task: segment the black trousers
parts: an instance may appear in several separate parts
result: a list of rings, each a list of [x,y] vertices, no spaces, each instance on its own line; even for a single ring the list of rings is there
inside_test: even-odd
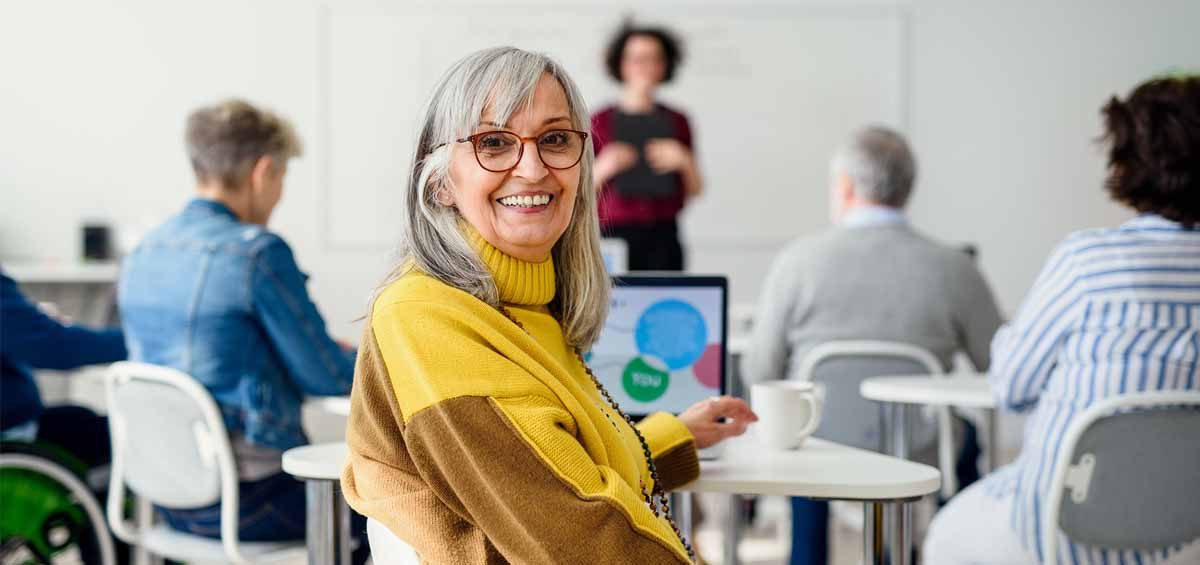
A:
[[[605,236],[624,240],[628,247],[628,267],[630,271],[683,271],[685,266],[683,249],[679,239],[677,224],[673,221],[644,225],[611,226],[604,230]]]
[[[37,440],[55,445],[78,459],[90,469],[110,464],[111,459],[111,450],[107,418],[99,415],[85,407],[72,405],[48,406],[38,419]]]

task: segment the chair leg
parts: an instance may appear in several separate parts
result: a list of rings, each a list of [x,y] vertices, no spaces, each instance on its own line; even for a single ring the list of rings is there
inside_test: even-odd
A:
[[[152,527],[154,523],[154,511],[152,505],[146,500],[139,497],[136,501],[134,512],[138,531],[144,531]],[[133,561],[134,565],[161,565],[165,562],[161,557],[153,555],[141,545],[133,547]]]
[[[942,475],[941,496],[947,500],[958,491],[958,483],[955,470],[955,464],[956,460],[954,447],[955,441],[953,430],[951,411],[949,407],[941,406],[936,409],[938,431],[937,435],[938,465]]]

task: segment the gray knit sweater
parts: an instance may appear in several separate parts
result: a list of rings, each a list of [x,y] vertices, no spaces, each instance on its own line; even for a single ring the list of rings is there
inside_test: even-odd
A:
[[[794,372],[804,354],[816,344],[832,340],[871,339],[909,343],[929,350],[948,368],[956,351],[964,350],[978,370],[988,369],[990,340],[1002,321],[994,297],[974,262],[964,252],[937,244],[904,225],[881,225],[866,227],[838,228],[794,241],[775,259],[758,300],[751,349],[743,359],[742,372],[747,383],[797,377]]]

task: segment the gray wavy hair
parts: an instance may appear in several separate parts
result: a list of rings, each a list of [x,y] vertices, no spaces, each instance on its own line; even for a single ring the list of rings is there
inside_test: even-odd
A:
[[[879,204],[896,208],[903,208],[909,199],[916,176],[916,160],[903,134],[882,126],[870,126],[855,133],[851,141],[841,148],[833,159],[831,167],[833,171],[847,174],[853,181],[854,192],[856,196]]]
[[[487,107],[493,110],[496,123],[506,123],[513,113],[530,104],[537,84],[545,73],[556,79],[566,94],[573,129],[590,131],[590,121],[582,94],[561,66],[547,56],[507,46],[476,51],[455,63],[438,82],[427,105],[404,195],[404,221],[400,245],[400,262],[387,277],[383,287],[415,269],[474,296],[492,306],[500,307],[499,293],[491,273],[468,242],[458,224],[462,219],[455,208],[438,203],[437,190],[450,186],[449,165],[453,141],[471,134]],[[580,164],[580,179],[570,224],[552,250],[558,288],[549,309],[559,320],[568,344],[585,350],[597,340],[607,314],[611,285],[600,254],[597,197],[592,181],[593,152],[589,141]]]

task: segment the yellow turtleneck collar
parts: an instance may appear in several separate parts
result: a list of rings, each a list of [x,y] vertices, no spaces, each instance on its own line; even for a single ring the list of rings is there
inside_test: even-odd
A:
[[[539,263],[529,262],[510,256],[495,248],[472,226],[466,222],[461,222],[463,232],[468,242],[476,251],[493,276],[499,292],[501,301],[508,304],[534,306],[547,304],[554,298],[556,291],[556,281],[553,259],[549,258]]]

